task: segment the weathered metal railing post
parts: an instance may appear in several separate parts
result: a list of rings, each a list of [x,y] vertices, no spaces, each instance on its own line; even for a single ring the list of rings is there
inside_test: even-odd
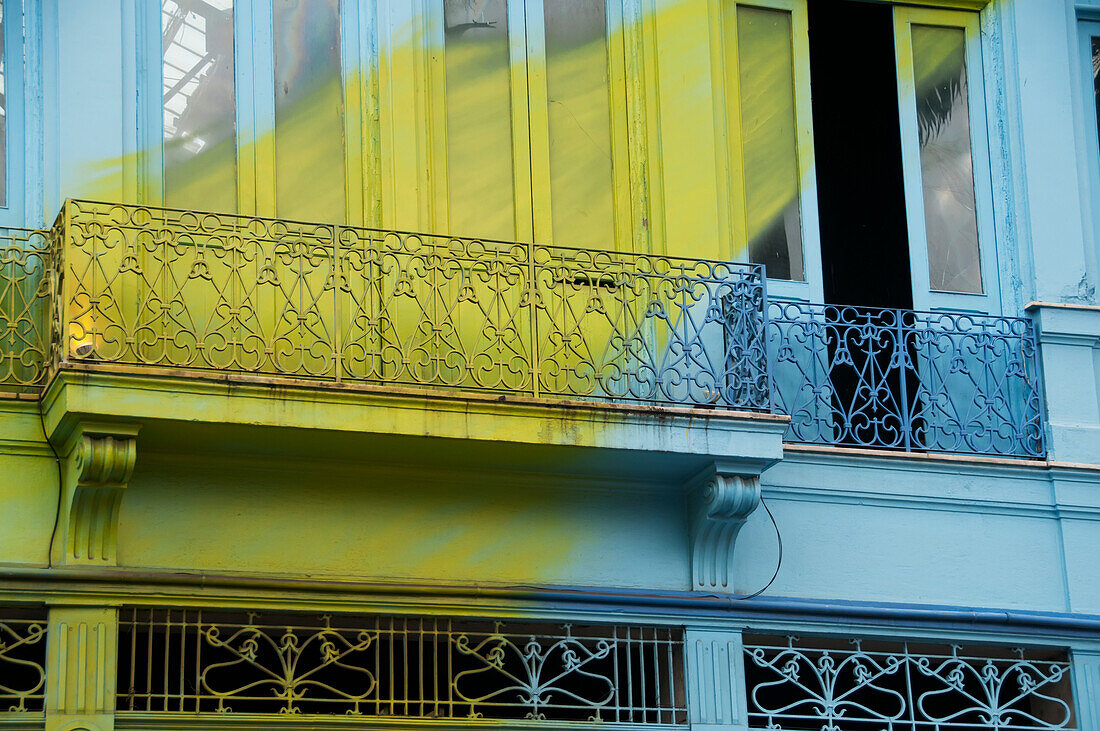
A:
[[[531,343],[529,351],[531,378],[531,394],[537,399],[540,395],[540,384],[539,380],[540,366],[537,306],[540,296],[537,289],[535,254],[535,246],[534,242],[529,242],[526,247],[528,264],[528,287],[527,306],[529,310]]]
[[[907,347],[905,341],[905,332],[903,323],[904,311],[899,309],[894,309],[897,332],[896,357],[899,373],[899,397],[901,401],[899,408],[904,447],[907,452],[912,450],[912,414],[909,403],[908,385],[906,375],[906,357]]]
[[[344,261],[340,247],[342,226],[335,224],[332,228],[331,271],[333,294],[333,310],[334,322],[332,330],[333,346],[333,364],[335,380],[338,383],[342,382],[343,371],[342,352],[342,310],[341,305],[342,295],[343,269]]]
[[[775,413],[775,401],[774,374],[769,359],[768,337],[769,329],[769,302],[768,298],[766,268],[762,267],[758,270],[759,288],[761,293],[760,304],[760,344],[761,352],[759,353],[760,363],[764,371],[764,382],[767,389],[767,398],[761,402],[761,406],[766,407],[768,413]]]
[[[72,201],[66,200],[55,224],[56,236],[56,254],[54,266],[55,277],[54,302],[56,317],[55,321],[57,342],[54,360],[54,372],[69,360],[69,349],[71,341],[71,320],[73,276],[68,272],[70,240],[72,234],[71,215]]]

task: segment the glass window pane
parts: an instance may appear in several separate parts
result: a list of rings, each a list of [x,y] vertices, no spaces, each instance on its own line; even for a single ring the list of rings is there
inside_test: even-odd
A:
[[[544,4],[553,238],[559,244],[605,249],[615,248],[611,132],[605,0],[545,0]]]
[[[276,194],[277,212],[282,217],[307,220],[342,222],[346,219],[345,193],[344,100],[341,69],[339,0],[275,0],[273,8],[274,37]]]
[[[959,28],[912,25],[912,41],[923,194],[931,290],[970,293],[982,293],[975,203],[975,193],[971,148],[965,52],[965,31]]]
[[[7,110],[6,99],[6,69],[4,63],[5,55],[5,25],[3,15],[3,3],[0,1],[0,207],[7,204],[6,192],[7,180],[6,154],[7,150],[6,119]]]
[[[803,272],[794,91],[792,20],[789,12],[740,6],[736,8],[741,127],[749,261],[766,265],[768,277],[780,279],[803,280]]]
[[[237,199],[233,15],[233,0],[164,0],[162,8],[163,54],[164,194],[166,202],[173,206],[235,212]]]
[[[448,190],[451,234],[511,240],[515,238],[515,217],[508,26],[505,0],[444,0]]]

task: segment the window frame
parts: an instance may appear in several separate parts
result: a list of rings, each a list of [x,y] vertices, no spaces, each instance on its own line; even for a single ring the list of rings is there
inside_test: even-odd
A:
[[[803,280],[768,278],[769,295],[786,300],[813,302],[823,301],[823,282],[813,128],[807,6],[805,0],[710,0],[712,67],[715,91],[713,95],[716,135],[726,160],[717,166],[720,193],[723,197],[719,204],[720,231],[727,244],[722,247],[727,258],[735,260],[737,242],[747,243],[747,219],[739,96],[736,9],[741,6],[790,12],[792,27],[793,94],[794,99],[803,271]],[[726,7],[733,4],[732,13]],[[747,252],[741,259],[748,260]]]
[[[1076,27],[1080,69],[1083,77],[1074,85],[1080,90],[1082,102],[1080,110],[1083,136],[1089,152],[1078,157],[1087,188],[1083,196],[1086,203],[1083,215],[1085,230],[1093,251],[1091,266],[1098,266],[1097,258],[1100,254],[1100,188],[1100,123],[1097,112],[1097,97],[1092,67],[1092,38],[1100,39],[1100,8],[1080,11]]]
[[[918,310],[965,312],[1000,314],[1001,306],[993,195],[992,165],[988,134],[983,54],[979,14],[972,11],[922,7],[894,6],[895,65],[898,83],[898,104],[901,133],[903,173],[913,307]],[[911,29],[914,24],[963,29],[965,36],[965,45],[971,156],[974,186],[979,263],[983,291],[979,294],[933,290],[930,284],[928,250],[921,168]]]

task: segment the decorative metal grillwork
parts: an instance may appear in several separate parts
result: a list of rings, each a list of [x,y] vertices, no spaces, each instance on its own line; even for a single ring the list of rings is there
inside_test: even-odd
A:
[[[545,720],[669,725],[686,724],[682,666],[682,636],[678,630],[649,627],[551,625],[419,618],[233,614],[179,610],[127,609],[120,621],[119,710],[145,712],[324,714],[408,718]]]
[[[1036,337],[1031,320],[983,315],[921,312],[905,310],[774,302],[769,305],[768,334],[769,361],[776,410],[791,416],[788,441],[891,448],[913,451],[959,452],[1029,457],[1045,456],[1043,415],[1038,374]]]
[[[860,640],[842,641],[746,636],[745,645],[750,727],[773,729],[874,730],[938,731],[942,729],[1071,729],[1074,725],[1068,664],[1063,653],[1019,649],[888,643]]]
[[[45,683],[46,635],[46,619],[44,613],[23,611],[8,607],[0,608],[0,714],[8,712],[39,712],[43,710]]]
[[[45,376],[49,349],[48,311],[49,281],[49,242],[46,232],[20,229],[0,228],[0,391],[34,392],[41,386]]]
[[[453,388],[516,394],[762,409],[769,408],[764,340],[764,283],[759,266],[406,233],[70,200],[53,231],[64,263],[56,327],[64,334],[54,359],[240,372],[313,379]]]

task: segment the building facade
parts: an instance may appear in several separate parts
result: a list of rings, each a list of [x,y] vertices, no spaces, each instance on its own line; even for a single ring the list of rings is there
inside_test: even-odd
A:
[[[1100,729],[1100,0],[0,0],[0,728],[65,730],[378,728],[1011,729]]]

